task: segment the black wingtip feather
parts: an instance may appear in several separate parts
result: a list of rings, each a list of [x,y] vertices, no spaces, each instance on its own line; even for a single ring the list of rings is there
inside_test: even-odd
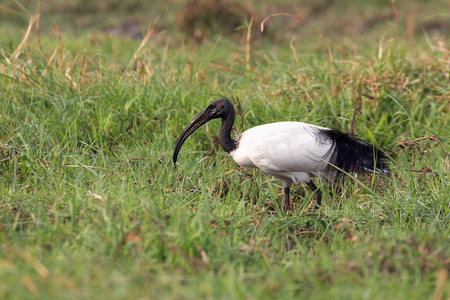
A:
[[[330,150],[332,153],[330,159],[330,172],[337,169],[347,172],[355,172],[359,173],[366,172],[372,172],[385,174],[389,172],[387,161],[388,159],[383,150],[373,145],[363,141],[349,134],[338,131],[338,130],[325,129],[320,131],[326,139],[332,142],[333,146]]]

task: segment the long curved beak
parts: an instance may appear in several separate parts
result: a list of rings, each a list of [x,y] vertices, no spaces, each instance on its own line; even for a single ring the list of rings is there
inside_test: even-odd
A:
[[[177,141],[175,145],[175,147],[173,155],[173,160],[174,164],[176,164],[177,158],[180,150],[183,144],[189,136],[204,124],[213,119],[209,110],[205,109],[192,119],[182,132]]]

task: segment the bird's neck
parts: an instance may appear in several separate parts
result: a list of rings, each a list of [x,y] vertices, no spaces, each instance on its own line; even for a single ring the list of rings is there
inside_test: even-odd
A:
[[[222,123],[221,128],[219,134],[219,141],[221,146],[225,151],[229,153],[234,150],[236,149],[236,145],[235,141],[231,138],[231,134],[233,123],[234,125],[235,113],[234,108],[232,108],[226,117],[222,119]]]

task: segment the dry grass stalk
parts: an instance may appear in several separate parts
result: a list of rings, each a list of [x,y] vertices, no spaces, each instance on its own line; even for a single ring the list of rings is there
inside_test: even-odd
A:
[[[397,46],[398,50],[400,45],[399,43],[400,41],[399,25],[398,18],[398,14],[397,9],[395,4],[395,0],[391,0],[392,7],[395,21],[396,27]]]
[[[141,54],[142,49],[143,49],[150,39],[154,36],[164,32],[159,32],[157,28],[153,29],[151,28],[151,24],[150,24],[146,33],[138,48],[134,54],[132,60],[129,65],[125,73],[124,71],[124,74],[126,74],[129,69],[134,65]]]
[[[293,43],[295,39],[295,35],[294,38],[293,36],[289,43],[290,44],[290,48],[293,54],[295,60],[298,66],[299,61],[298,57],[296,53],[295,47],[294,47]]]
[[[251,35],[251,31],[254,19],[254,17],[252,17],[250,21],[249,25],[247,29],[247,33],[246,48],[246,56],[247,70],[250,71],[251,71],[250,57],[250,47]]]
[[[30,19],[29,25],[25,34],[24,37],[19,45],[10,57],[9,60],[12,61],[14,60],[20,55],[21,51],[21,50],[26,44],[31,35],[31,32],[36,23],[36,22],[39,18],[37,14],[36,16],[32,16]]]
[[[437,279],[435,290],[435,293],[433,299],[436,300],[441,300],[445,289],[445,285],[448,272],[445,268],[442,268],[438,270]]]
[[[428,139],[428,140],[435,141],[440,144],[443,149],[445,158],[445,165],[448,170],[450,167],[450,162],[449,158],[450,154],[442,141],[439,140],[437,136],[429,136],[427,137],[423,137],[417,138],[413,140],[406,142],[408,141],[400,141],[400,146],[411,146],[415,144],[417,142]]]

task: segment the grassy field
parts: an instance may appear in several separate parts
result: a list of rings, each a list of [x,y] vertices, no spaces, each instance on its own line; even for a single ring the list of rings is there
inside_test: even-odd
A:
[[[0,47],[0,299],[366,299],[450,299],[450,87],[449,37],[409,29],[411,25],[433,19],[433,9],[426,5],[411,22],[399,2],[399,37],[394,16],[368,32],[354,33],[330,29],[321,37],[313,28],[330,28],[330,18],[310,18],[311,28],[288,16],[276,16],[265,23],[272,32],[266,37],[254,33],[262,21],[244,22],[239,35],[205,35],[195,41],[170,24],[178,14],[155,14],[152,30],[145,34],[147,23],[140,23],[144,37],[116,36],[89,20],[96,16],[64,12],[72,21],[62,20],[51,9],[64,9],[42,5],[40,18],[36,18],[36,7],[28,8],[29,14],[14,1],[0,8],[2,16]],[[295,120],[349,131],[387,150],[391,159],[391,175],[347,178],[333,185],[316,181],[324,190],[324,203],[318,211],[307,209],[312,197],[308,187],[295,185],[291,197],[294,209],[285,216],[280,212],[282,191],[279,181],[254,170],[241,170],[216,142],[220,121],[212,121],[193,135],[182,148],[176,169],[172,162],[173,147],[184,126],[213,99],[228,96],[237,107],[236,134],[255,125],[276,121]],[[392,12],[391,4],[379,8],[374,1],[358,16],[363,17],[374,11]],[[82,33],[70,27],[81,19],[91,25]],[[256,12],[264,17],[271,13],[267,0]],[[166,13],[164,5],[182,6],[178,1],[169,1],[157,8]],[[280,9],[295,6],[281,1]],[[353,10],[363,9],[345,2]],[[59,33],[52,22],[58,22]],[[285,24],[286,30],[276,27]]]

